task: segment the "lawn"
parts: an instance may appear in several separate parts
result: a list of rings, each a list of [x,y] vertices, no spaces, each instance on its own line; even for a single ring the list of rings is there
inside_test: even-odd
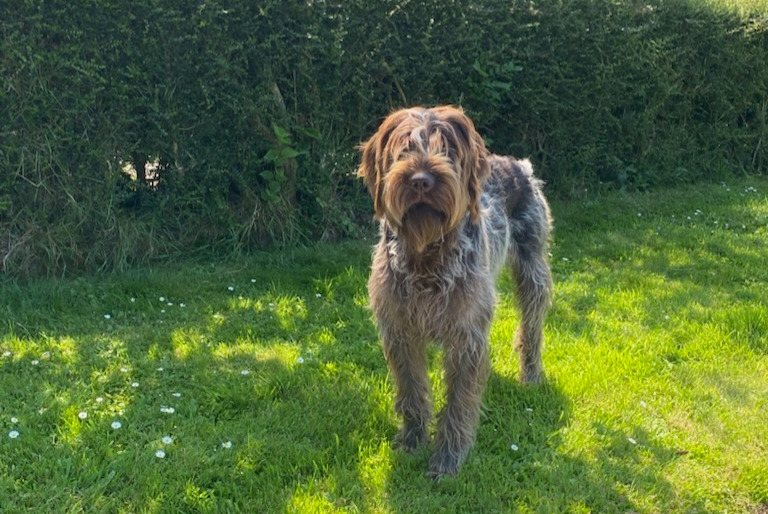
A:
[[[425,477],[429,451],[405,456],[389,446],[398,428],[392,405],[393,390],[366,303],[366,282],[371,240],[268,253],[220,261],[174,263],[107,276],[3,284],[0,297],[0,509],[4,512],[593,512],[597,513],[768,512],[768,265],[768,181],[745,179],[726,183],[635,194],[585,192],[584,199],[553,203],[556,230],[551,254],[557,292],[546,326],[545,385],[525,388],[517,384],[517,361],[510,343],[516,324],[511,279],[504,273],[499,284],[499,303],[491,337],[493,368],[476,446],[458,478],[434,482]],[[439,406],[441,383],[438,349],[432,353],[432,378]]]

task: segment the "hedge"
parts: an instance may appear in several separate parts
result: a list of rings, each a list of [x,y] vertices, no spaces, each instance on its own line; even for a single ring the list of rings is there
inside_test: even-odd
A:
[[[407,105],[449,103],[461,105],[469,112],[494,151],[532,157],[552,195],[588,194],[600,187],[644,189],[768,170],[768,12],[735,12],[703,0],[376,0],[200,0],[191,3],[166,0],[0,0],[0,255],[5,276],[59,275],[72,270],[110,270],[184,253],[240,251],[269,244],[355,237],[370,226],[370,204],[354,174],[357,143],[369,135],[388,110]]]

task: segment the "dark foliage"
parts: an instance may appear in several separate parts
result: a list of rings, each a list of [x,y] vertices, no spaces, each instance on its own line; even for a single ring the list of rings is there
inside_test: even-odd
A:
[[[603,185],[639,189],[717,178],[744,171],[765,173],[768,166],[768,12],[747,16],[712,9],[695,0],[616,1],[511,0],[294,0],[173,2],[166,0],[113,1],[0,0],[0,254],[3,271],[14,276],[62,273],[72,269],[113,269],[154,258],[202,249],[232,251],[268,244],[354,236],[370,224],[370,207],[361,185],[355,179],[356,146],[390,109],[413,104],[459,103],[472,115],[494,151],[532,157],[553,194],[579,194]]]

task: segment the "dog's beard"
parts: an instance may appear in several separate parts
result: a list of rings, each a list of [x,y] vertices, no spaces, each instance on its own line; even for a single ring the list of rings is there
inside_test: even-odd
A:
[[[447,216],[426,203],[417,203],[406,211],[400,230],[402,236],[413,246],[413,250],[417,253],[422,253],[428,245],[441,239],[444,235],[447,218]]]

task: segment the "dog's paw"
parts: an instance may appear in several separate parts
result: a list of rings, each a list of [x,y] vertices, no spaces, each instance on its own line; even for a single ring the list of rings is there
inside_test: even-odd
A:
[[[395,447],[404,451],[411,453],[427,443],[428,437],[427,431],[425,427],[418,425],[413,426],[404,426],[397,435],[394,441]]]
[[[540,366],[533,366],[529,368],[521,367],[520,374],[520,380],[521,384],[528,385],[540,385],[546,382],[546,378],[544,373]]]
[[[520,377],[520,383],[523,385],[539,385],[543,383],[544,379],[542,375],[524,375]]]
[[[438,450],[431,456],[427,476],[437,481],[447,477],[455,477],[458,473],[463,459],[460,455],[443,448]]]

